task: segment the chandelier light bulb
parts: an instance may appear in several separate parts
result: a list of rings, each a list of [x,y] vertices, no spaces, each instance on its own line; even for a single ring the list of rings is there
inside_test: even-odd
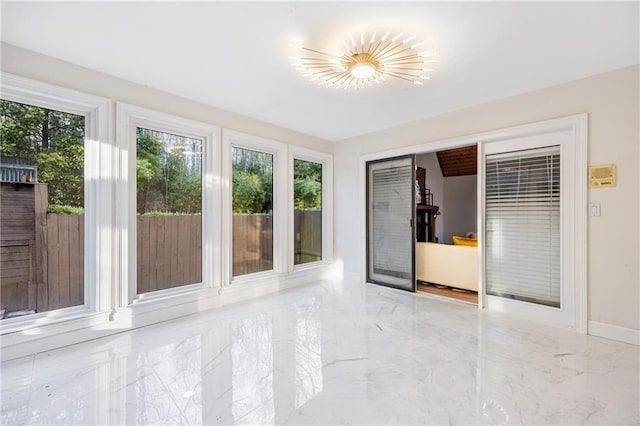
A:
[[[361,62],[363,63],[358,63],[353,66],[350,70],[352,76],[357,79],[366,79],[372,77],[375,73],[375,67],[371,64],[367,62]]]
[[[436,54],[432,48],[422,49],[418,52],[416,48],[428,42],[409,43],[415,39],[415,35],[402,39],[404,32],[400,32],[390,39],[391,30],[387,30],[381,38],[377,37],[378,32],[366,33],[360,33],[358,38],[351,35],[341,40],[345,50],[331,49],[319,49],[315,47],[308,47],[300,45],[298,39],[289,46],[296,50],[299,56],[293,56],[289,58],[295,61],[290,64],[296,69],[302,71],[304,76],[320,86],[346,89],[351,88],[357,90],[359,85],[362,90],[367,82],[369,88],[376,84],[387,81],[386,77],[392,77],[421,85],[428,79],[423,73],[434,72],[433,68],[425,68],[426,64],[436,63],[438,59],[432,59]]]

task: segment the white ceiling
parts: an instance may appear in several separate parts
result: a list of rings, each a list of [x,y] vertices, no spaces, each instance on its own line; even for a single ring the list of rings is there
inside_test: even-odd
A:
[[[203,2],[188,3],[2,2],[2,41],[181,96],[329,140],[339,140],[439,114],[638,63],[638,3],[378,3],[225,3]],[[386,28],[417,34],[419,40],[432,39],[439,52],[439,62],[431,80],[420,86],[399,80],[362,90],[348,91],[319,87],[309,82],[290,66],[288,42],[300,37],[306,45],[324,49],[339,47],[342,37]]]

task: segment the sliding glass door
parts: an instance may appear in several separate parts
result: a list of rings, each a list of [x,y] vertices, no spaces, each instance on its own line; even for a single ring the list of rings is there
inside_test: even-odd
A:
[[[571,132],[563,131],[485,144],[484,149],[484,226],[485,295],[489,309],[509,312],[561,326],[574,326],[574,283],[572,278],[573,258],[571,242],[572,236],[571,173],[567,172],[569,167],[567,150],[571,139]]]
[[[415,231],[413,225],[415,221],[415,160],[414,155],[367,162],[367,281],[391,287],[415,291],[415,270],[414,266],[415,248]]]

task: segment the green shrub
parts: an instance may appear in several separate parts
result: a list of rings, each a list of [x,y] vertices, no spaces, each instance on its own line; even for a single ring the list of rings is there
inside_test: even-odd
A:
[[[48,213],[61,214],[80,215],[84,214],[84,208],[66,205],[57,205],[49,204],[47,211]]]

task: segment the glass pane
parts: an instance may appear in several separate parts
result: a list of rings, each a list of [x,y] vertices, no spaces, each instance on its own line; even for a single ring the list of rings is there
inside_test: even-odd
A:
[[[273,155],[241,148],[232,147],[232,156],[233,240],[233,276],[236,276],[273,269]]]
[[[415,242],[412,225],[413,216],[415,209],[415,198],[413,194],[414,184],[412,159],[408,157],[401,159],[373,162],[368,164],[368,281],[409,290],[414,290],[413,269],[413,253]]]
[[[136,139],[137,151],[136,165],[137,183],[137,294],[202,282],[202,151],[202,140],[137,127]]]
[[[1,100],[0,154],[1,188],[0,213],[0,258],[1,293],[0,319],[9,318],[84,304],[84,147],[85,117],[9,101]]]
[[[322,260],[322,164],[294,159],[294,265]]]
[[[486,260],[487,294],[559,308],[561,301],[561,278],[560,211],[561,205],[560,182],[560,148],[545,148],[542,154],[539,150],[521,151],[508,155],[501,154],[486,157]]]

